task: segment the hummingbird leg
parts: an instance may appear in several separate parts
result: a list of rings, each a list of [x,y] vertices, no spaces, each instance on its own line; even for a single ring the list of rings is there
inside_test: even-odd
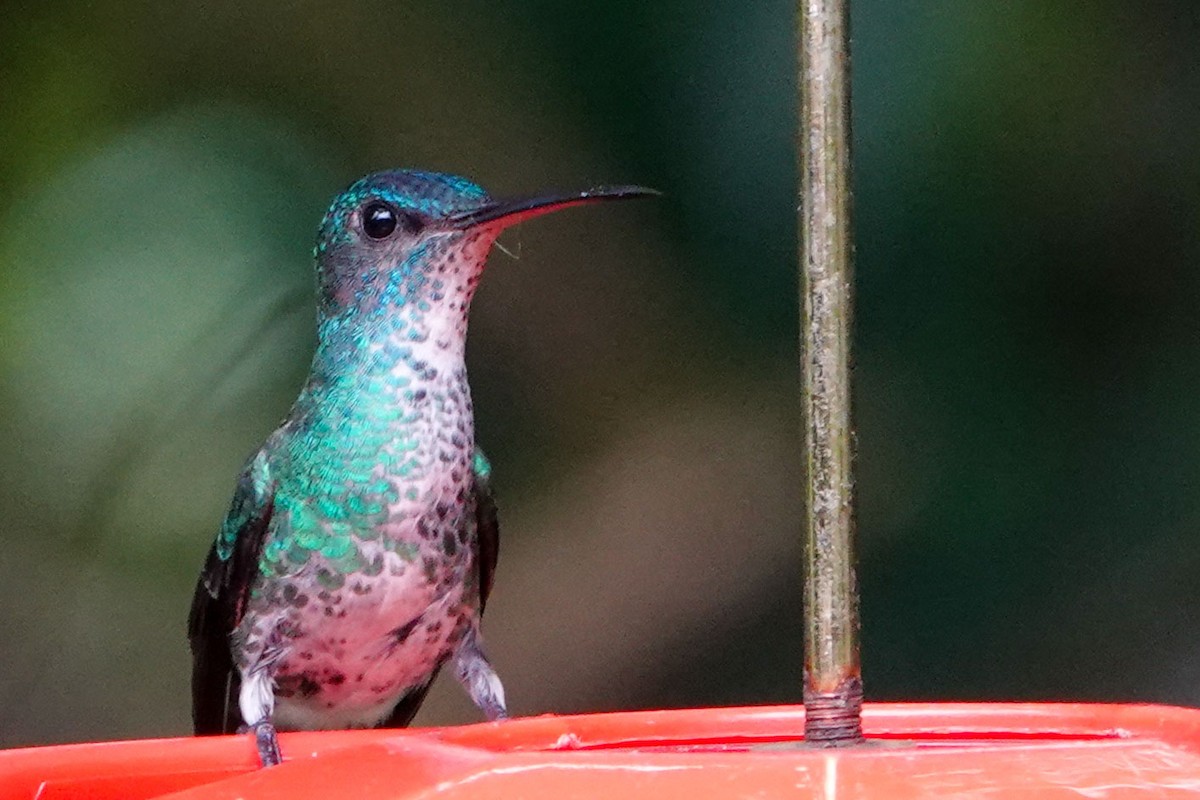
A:
[[[455,676],[477,707],[483,711],[489,721],[503,720],[508,717],[503,686],[501,681],[482,650],[477,628],[473,625],[462,639],[454,657]]]
[[[256,745],[259,754],[261,766],[266,767],[275,766],[283,762],[276,730],[271,722],[265,720],[253,725],[241,725],[236,732],[240,734],[254,733]]]
[[[262,767],[276,766],[282,762],[282,758],[276,731],[271,719],[274,708],[273,679],[269,676],[269,668],[258,668],[244,675],[239,700],[239,705],[243,718],[248,722],[244,730],[254,733]]]

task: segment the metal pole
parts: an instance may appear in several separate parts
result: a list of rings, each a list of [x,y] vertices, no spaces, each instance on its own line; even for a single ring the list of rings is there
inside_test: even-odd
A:
[[[798,141],[801,174],[799,207],[801,291],[803,306],[801,335],[807,488],[804,702],[806,707],[805,740],[816,746],[838,746],[861,742],[862,683],[860,663],[858,601],[854,558],[853,443],[850,376],[853,299],[853,263],[850,170],[850,69],[847,0],[797,0],[799,39],[799,83],[801,95]]]

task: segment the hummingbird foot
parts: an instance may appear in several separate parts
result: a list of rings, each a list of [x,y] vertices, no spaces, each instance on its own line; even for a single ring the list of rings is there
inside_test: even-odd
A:
[[[477,707],[481,709],[489,721],[508,719],[504,689],[501,681],[482,650],[477,630],[472,628],[464,637],[457,650],[454,657],[455,676]]]
[[[277,765],[282,762],[282,757],[275,728],[271,722],[264,720],[253,726],[253,730],[262,767],[268,767]]]
[[[261,766],[266,767],[275,766],[283,762],[275,727],[270,721],[264,720],[252,725],[239,726],[238,733],[254,733],[256,745],[259,754]]]

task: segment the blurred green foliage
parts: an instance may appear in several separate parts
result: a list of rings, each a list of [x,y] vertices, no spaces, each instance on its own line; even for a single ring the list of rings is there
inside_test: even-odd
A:
[[[799,698],[799,446],[794,205],[792,6],[784,2],[638,2],[396,6],[334,2],[169,4],[6,2],[0,36],[0,390],[0,744],[187,732],[187,657],[183,628],[192,582],[227,501],[236,468],[287,409],[310,358],[310,244],[326,200],[363,171],[409,165],[468,174],[498,193],[632,180],[665,190],[663,202],[554,216],[505,238],[517,261],[497,253],[475,305],[470,356],[480,439],[495,463],[506,540],[486,631],[517,713]],[[1200,155],[1200,9],[1193,1],[1017,0],[1007,3],[856,0],[853,17],[859,296],[857,357],[865,678],[869,698],[1200,699]],[[420,717],[426,723],[476,718],[451,686]]]

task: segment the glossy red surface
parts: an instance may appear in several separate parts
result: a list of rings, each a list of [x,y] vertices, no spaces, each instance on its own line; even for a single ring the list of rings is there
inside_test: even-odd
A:
[[[286,799],[327,798],[576,798],[745,797],[896,798],[986,796],[993,798],[1164,798],[1200,796],[1200,710],[1157,706],[1038,704],[868,704],[863,719],[868,742],[862,747],[833,751],[807,748],[797,739],[803,728],[803,709],[793,706],[663,711],[540,717],[453,728],[284,734],[285,764],[260,771],[250,736],[130,741],[0,751],[0,800],[68,798]]]

